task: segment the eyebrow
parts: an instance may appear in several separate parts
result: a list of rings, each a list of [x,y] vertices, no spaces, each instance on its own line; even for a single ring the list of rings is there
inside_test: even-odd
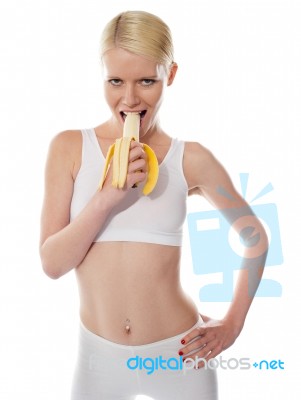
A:
[[[155,79],[159,77],[156,75],[152,76],[145,76],[140,79]]]
[[[144,76],[139,78],[138,80],[149,79],[158,79],[158,75],[153,75],[155,76]],[[105,78],[110,79],[118,79],[122,80],[122,78],[117,77],[119,76],[115,76],[111,75],[113,76],[108,76]]]

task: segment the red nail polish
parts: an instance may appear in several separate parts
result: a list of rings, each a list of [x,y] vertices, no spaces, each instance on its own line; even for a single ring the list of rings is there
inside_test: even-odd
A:
[[[181,356],[183,355],[183,352],[181,351],[180,350],[178,354]]]
[[[181,341],[182,344],[185,344],[185,340],[183,338]]]

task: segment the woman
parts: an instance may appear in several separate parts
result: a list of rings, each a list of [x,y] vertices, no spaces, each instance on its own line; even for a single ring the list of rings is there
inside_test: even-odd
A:
[[[216,371],[205,363],[233,344],[240,332],[263,270],[264,256],[257,263],[254,275],[246,268],[241,270],[232,304],[224,318],[218,321],[200,315],[197,307],[182,289],[179,278],[182,228],[186,213],[186,199],[188,195],[197,194],[204,196],[219,209],[227,209],[226,216],[233,221],[238,232],[251,224],[260,234],[261,255],[266,252],[267,240],[262,227],[245,202],[234,188],[225,170],[209,151],[198,143],[180,141],[169,136],[160,126],[158,114],[166,88],[172,84],[178,68],[174,61],[172,40],[169,29],[161,19],[149,13],[128,11],[117,16],[104,28],[101,44],[101,56],[103,68],[105,97],[112,113],[111,118],[93,129],[66,131],[57,135],[51,143],[46,168],[45,196],[42,215],[40,251],[44,272],[52,278],[57,278],[74,269],[78,280],[80,299],[80,337],[78,358],[72,391],[72,400],[95,399],[134,399],[137,394],[145,394],[156,400],[181,399],[217,399]],[[112,186],[112,164],[101,191],[99,184],[109,146],[122,136],[124,121],[128,113],[140,113],[140,143],[133,141],[130,149],[126,185],[122,190]],[[146,143],[154,150],[160,166],[157,185],[149,196],[142,195],[142,188],[148,173],[146,156],[141,143]],[[246,259],[259,259],[253,248],[246,246]],[[231,217],[234,210],[244,210],[243,218]],[[198,364],[197,357],[204,360]],[[220,187],[226,195],[221,195]]]

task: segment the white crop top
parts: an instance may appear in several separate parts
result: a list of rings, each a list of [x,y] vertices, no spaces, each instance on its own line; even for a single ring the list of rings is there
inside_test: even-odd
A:
[[[182,242],[182,229],[186,216],[186,201],[188,193],[188,189],[182,166],[184,147],[184,142],[173,138],[170,148],[159,167],[159,176],[155,189],[147,196],[142,194],[142,184],[130,191],[124,201],[112,210],[100,232],[95,237],[94,242],[109,241],[128,241],[154,243],[163,245],[180,246]],[[105,159],[98,142],[94,129],[84,129],[82,133],[82,157],[81,166],[75,181],[70,213],[70,221],[74,219],[86,205],[98,188],[104,166]]]

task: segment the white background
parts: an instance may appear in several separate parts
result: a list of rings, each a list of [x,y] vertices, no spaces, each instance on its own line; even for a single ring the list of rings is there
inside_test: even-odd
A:
[[[43,173],[49,141],[57,133],[64,129],[94,127],[110,115],[102,99],[102,87],[98,53],[100,35],[105,23],[119,12],[128,9],[140,9],[156,13],[169,24],[173,33],[179,71],[174,84],[168,91],[161,115],[162,124],[171,135],[188,140],[196,140],[209,147],[225,166],[237,187],[239,172],[250,172],[247,200],[253,198],[268,182],[272,182],[275,190],[259,200],[255,204],[277,203],[284,256],[283,265],[267,268],[265,276],[280,281],[284,294],[279,298],[255,298],[242,333],[233,346],[223,353],[224,358],[239,357],[284,361],[285,370],[219,370],[220,400],[300,399],[300,367],[298,359],[300,336],[300,229],[300,152],[297,138],[301,132],[301,61],[301,3],[297,0],[186,0],[178,3],[158,1],[42,0],[10,0],[0,2],[0,115],[1,119],[0,152],[1,215],[0,222],[1,245],[0,306],[0,399],[68,399],[76,352],[78,323],[78,300],[76,282],[73,271],[55,282],[43,274],[38,256],[39,222],[43,191]],[[200,303],[197,292],[204,283],[218,281],[219,276],[194,275],[192,268],[186,225],[182,269],[183,284],[202,312],[217,317],[222,317],[229,303]],[[209,206],[198,198],[189,201],[189,211],[200,211]]]

